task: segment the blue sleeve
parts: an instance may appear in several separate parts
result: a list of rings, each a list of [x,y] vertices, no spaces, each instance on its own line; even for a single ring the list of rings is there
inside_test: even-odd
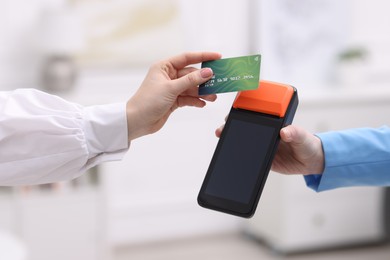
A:
[[[335,132],[329,132],[316,135],[321,139],[325,157],[325,168],[323,174],[317,175],[309,175],[304,177],[307,185],[309,187],[316,191],[323,191],[341,187],[360,186],[390,186],[390,128],[386,126],[377,129],[369,128],[361,128]]]

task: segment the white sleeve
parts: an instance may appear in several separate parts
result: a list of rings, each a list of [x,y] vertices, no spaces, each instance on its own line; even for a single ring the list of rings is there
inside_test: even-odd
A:
[[[14,91],[0,92],[0,185],[10,185],[39,184],[73,179],[79,176],[88,169],[104,161],[120,160],[128,149],[127,125],[125,103],[85,107],[66,101],[58,97],[33,89],[20,89]]]

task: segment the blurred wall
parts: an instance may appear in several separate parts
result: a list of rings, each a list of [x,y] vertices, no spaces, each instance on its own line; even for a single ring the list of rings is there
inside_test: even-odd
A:
[[[321,0],[317,1],[303,0],[298,1],[290,0],[262,0],[260,9],[258,37],[259,43],[258,47],[263,56],[262,76],[270,79],[287,82],[307,91],[324,88],[330,91],[336,88],[351,87],[362,87],[368,84],[377,85],[387,85],[390,80],[389,51],[388,44],[390,37],[386,32],[390,22],[386,12],[389,8],[389,2],[383,0],[365,1],[353,1]]]
[[[211,50],[220,52],[227,56],[245,55],[249,50],[250,20],[247,14],[252,0],[240,1],[236,0],[194,1],[176,0],[164,1],[150,0],[146,1],[132,0],[101,1],[87,0],[0,0],[0,89],[13,89],[23,87],[39,87],[40,68],[45,57],[42,48],[42,29],[42,16],[50,12],[67,9],[76,13],[82,22],[81,26],[85,26],[86,49],[76,55],[81,60],[82,70],[89,70],[98,68],[99,72],[142,67],[146,68],[154,61],[185,51]],[[166,27],[163,20],[158,20],[160,15],[164,19],[164,15],[175,15],[170,18],[173,23]],[[128,58],[113,64],[113,56]],[[95,37],[104,34],[110,35],[111,39]],[[105,57],[106,63],[100,66]]]
[[[112,44],[109,51],[126,54],[137,53],[143,54],[144,59],[130,58],[124,63],[146,67],[153,61],[184,51],[193,50],[215,50],[221,52],[226,57],[261,52],[263,56],[262,78],[288,82],[301,87],[310,88],[348,84],[349,66],[345,70],[345,60],[340,64],[340,54],[349,50],[364,50],[366,55],[364,62],[354,68],[362,75],[356,81],[365,81],[380,84],[390,81],[388,70],[390,64],[389,36],[386,32],[390,23],[390,19],[386,12],[389,8],[389,2],[384,0],[363,1],[348,0],[344,1],[328,0],[313,1],[303,0],[298,1],[290,0],[247,0],[243,1],[233,0],[195,1],[171,0],[166,2],[156,1],[160,5],[173,6],[177,15],[173,21],[174,30],[164,34],[164,30],[150,30],[146,29],[138,34],[138,38],[129,38],[127,50],[124,41]],[[39,87],[40,67],[44,58],[37,45],[40,39],[41,28],[39,22],[44,12],[51,9],[67,7],[76,11],[84,21],[99,12],[99,8],[108,11],[135,7],[143,11],[142,6],[153,5],[153,0],[144,1],[136,0],[97,1],[89,0],[0,0],[0,89],[12,89],[20,87]],[[90,37],[90,33],[120,26],[127,14],[122,14],[115,20],[105,18],[94,25],[88,24],[90,30],[85,37]],[[90,58],[87,69],[93,67],[94,60]],[[142,17],[144,21],[149,21],[148,17]],[[90,51],[95,49],[87,45]],[[128,16],[135,16],[130,11]]]

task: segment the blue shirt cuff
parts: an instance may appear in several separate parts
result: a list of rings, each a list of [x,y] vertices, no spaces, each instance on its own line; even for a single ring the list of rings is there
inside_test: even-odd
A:
[[[309,175],[304,177],[307,186],[316,191],[323,191],[342,187],[361,186],[390,186],[390,131],[389,127],[385,126],[377,129],[365,128],[353,129],[335,132],[329,132],[316,135],[321,139],[323,147],[325,159],[325,164],[324,173],[317,175]]]

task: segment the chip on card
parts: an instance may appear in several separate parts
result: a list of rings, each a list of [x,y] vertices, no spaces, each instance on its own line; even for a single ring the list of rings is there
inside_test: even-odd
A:
[[[231,92],[257,89],[259,85],[261,55],[253,55],[249,56],[245,56],[202,62],[202,68],[211,68],[215,75],[207,82],[199,86],[199,95],[204,95],[228,92]]]

